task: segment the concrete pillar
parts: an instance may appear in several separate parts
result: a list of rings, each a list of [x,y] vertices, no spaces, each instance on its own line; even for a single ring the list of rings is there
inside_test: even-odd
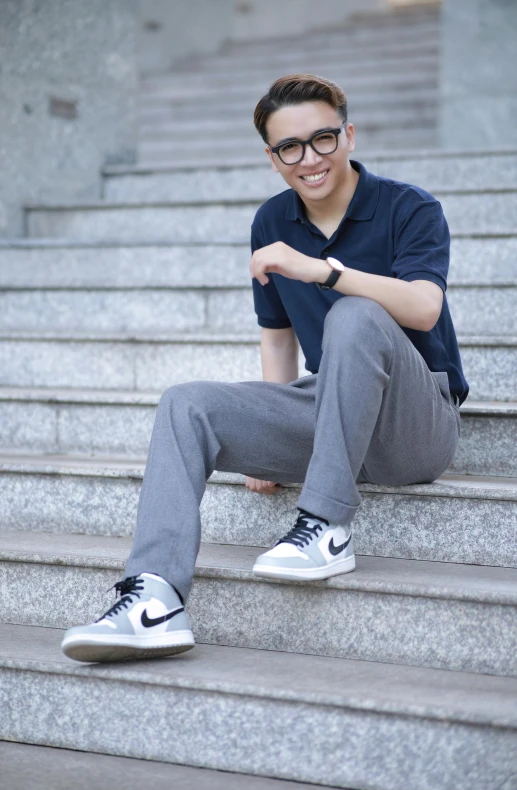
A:
[[[515,65],[515,52],[517,41],[517,0],[444,0],[442,11],[441,108],[439,122],[439,141],[442,148],[456,149],[517,148],[517,69]]]
[[[101,169],[104,163],[130,163],[136,160],[137,120],[136,116],[137,84],[136,44],[137,22],[136,0],[0,0],[0,153],[0,236],[15,236],[23,233],[23,202],[43,199],[98,198],[101,194]]]

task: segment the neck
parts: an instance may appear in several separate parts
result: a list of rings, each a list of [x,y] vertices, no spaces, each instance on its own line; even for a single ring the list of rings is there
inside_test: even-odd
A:
[[[346,211],[355,191],[359,178],[359,174],[351,165],[349,161],[347,161],[344,177],[338,187],[323,200],[313,201],[302,198],[303,202],[305,206],[308,219],[315,224],[334,221],[342,218]]]

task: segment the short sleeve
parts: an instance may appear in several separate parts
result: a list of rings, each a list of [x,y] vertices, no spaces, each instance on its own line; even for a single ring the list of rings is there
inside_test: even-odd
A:
[[[289,328],[292,324],[286,312],[275,284],[271,272],[267,272],[268,282],[264,286],[258,281],[256,277],[252,277],[252,284],[254,303],[254,308],[257,315],[257,321],[259,326],[267,328]],[[261,243],[253,226],[251,232],[251,253],[265,245]]]
[[[450,255],[450,235],[448,226],[440,202],[435,200],[422,200],[411,210],[395,229],[394,248],[394,260],[392,266],[392,276],[409,281],[422,279],[434,282],[446,292]]]

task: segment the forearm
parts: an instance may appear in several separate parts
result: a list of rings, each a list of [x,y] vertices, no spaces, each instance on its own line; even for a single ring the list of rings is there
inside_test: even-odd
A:
[[[342,294],[352,296],[363,296],[373,299],[383,306],[401,326],[424,331],[428,331],[433,326],[433,302],[426,294],[422,293],[410,282],[391,277],[367,273],[347,267],[335,284],[332,289]],[[327,262],[315,260],[313,281],[323,283],[328,277],[331,271]]]
[[[264,381],[279,383],[287,383],[298,378],[298,342],[293,330],[264,330],[261,342],[261,358],[263,378]],[[283,333],[283,338],[275,341],[271,338],[271,333]]]

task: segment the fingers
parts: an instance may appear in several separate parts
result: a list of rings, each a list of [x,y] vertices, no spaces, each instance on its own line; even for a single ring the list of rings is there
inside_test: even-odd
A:
[[[279,493],[283,488],[282,486],[272,481],[267,481],[246,476],[245,479],[245,484],[248,489],[256,493],[269,494]]]

